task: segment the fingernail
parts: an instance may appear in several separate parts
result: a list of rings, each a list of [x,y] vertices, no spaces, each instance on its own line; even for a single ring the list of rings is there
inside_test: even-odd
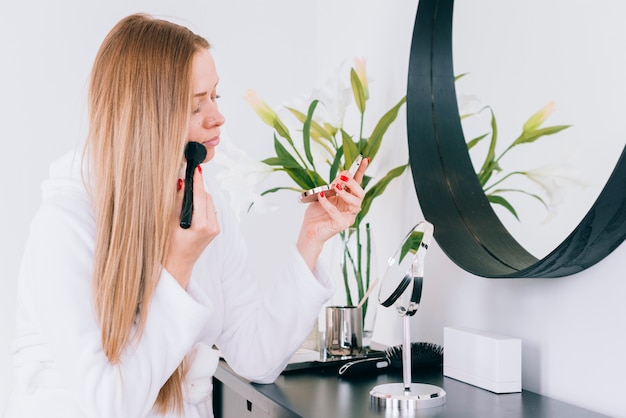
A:
[[[339,183],[338,182],[335,186],[338,190],[342,190],[342,185]]]
[[[367,156],[365,159],[369,165],[370,160],[369,156],[368,158]]]
[[[182,189],[183,185],[183,181],[182,179],[178,179],[177,184],[177,190],[180,191]]]
[[[341,175],[340,178],[342,181],[346,182],[350,179],[347,176],[343,175]]]
[[[324,198],[325,197],[325,193],[323,191],[319,193],[319,197]]]
[[[198,170],[201,174],[202,172],[202,168],[199,164],[197,167],[198,167]]]

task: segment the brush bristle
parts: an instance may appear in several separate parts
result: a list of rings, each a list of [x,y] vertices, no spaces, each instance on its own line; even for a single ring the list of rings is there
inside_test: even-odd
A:
[[[196,165],[201,163],[206,157],[207,151],[205,146],[197,142],[192,141],[187,144],[184,151],[185,157],[187,161]]]
[[[412,370],[418,370],[440,368],[443,366],[443,347],[437,344],[424,342],[415,342],[411,344],[411,365]],[[391,362],[391,366],[397,368],[402,368],[402,345],[389,347],[386,351],[386,353]]]

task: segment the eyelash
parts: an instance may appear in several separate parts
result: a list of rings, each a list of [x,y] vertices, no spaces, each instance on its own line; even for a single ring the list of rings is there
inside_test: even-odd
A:
[[[221,96],[216,94],[210,98],[212,100],[210,101],[215,101],[220,98],[221,98]],[[193,110],[193,114],[195,114],[199,113],[201,109],[200,110],[200,105],[199,105]]]

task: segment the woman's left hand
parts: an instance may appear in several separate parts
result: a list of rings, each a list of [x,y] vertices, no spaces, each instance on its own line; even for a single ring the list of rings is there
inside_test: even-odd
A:
[[[335,180],[332,185],[336,193],[333,197],[320,194],[318,201],[309,204],[306,210],[297,244],[297,248],[311,269],[313,269],[325,242],[354,223],[360,210],[365,193],[360,184],[369,163],[369,158],[364,158],[355,174],[351,179],[347,171],[342,172]]]

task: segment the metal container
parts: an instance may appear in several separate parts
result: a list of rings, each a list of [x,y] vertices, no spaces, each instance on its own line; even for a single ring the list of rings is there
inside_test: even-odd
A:
[[[362,321],[362,311],[360,307],[352,306],[328,306],[326,309],[325,348],[328,355],[335,356],[346,356],[357,355],[363,350],[362,335],[363,326]]]

